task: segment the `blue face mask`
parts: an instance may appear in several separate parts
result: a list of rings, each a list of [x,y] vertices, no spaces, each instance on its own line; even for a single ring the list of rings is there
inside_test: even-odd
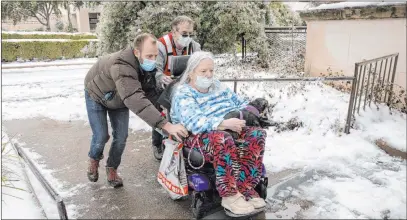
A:
[[[141,64],[140,65],[143,70],[147,71],[151,71],[155,69],[156,65],[156,61],[154,60],[144,59],[143,63]]]
[[[200,89],[204,90],[209,88],[212,85],[213,81],[213,76],[212,78],[208,78],[201,76],[197,76],[196,81],[196,86]]]

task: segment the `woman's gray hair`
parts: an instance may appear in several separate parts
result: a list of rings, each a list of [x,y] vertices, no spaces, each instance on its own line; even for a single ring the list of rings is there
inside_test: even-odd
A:
[[[192,54],[187,63],[187,66],[185,70],[182,74],[179,80],[174,86],[171,93],[171,98],[178,88],[180,86],[186,83],[190,83],[190,76],[191,74],[200,63],[202,60],[206,59],[210,59],[214,62],[214,55],[210,52],[201,51],[197,51]],[[213,89],[217,86],[213,83],[210,87],[210,89]]]
[[[203,51],[197,51],[199,52],[194,52],[189,59],[187,63],[187,66],[180,79],[179,84],[181,85],[185,83],[189,83],[190,81],[190,75],[199,64],[202,60],[207,59],[214,61],[214,57],[212,53]]]

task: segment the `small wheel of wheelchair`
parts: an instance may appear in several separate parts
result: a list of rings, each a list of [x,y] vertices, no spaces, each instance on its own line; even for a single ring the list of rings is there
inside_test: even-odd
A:
[[[210,207],[209,207],[210,205],[206,198],[205,197],[204,193],[194,193],[192,199],[192,211],[194,219],[199,219],[203,218],[208,211]]]

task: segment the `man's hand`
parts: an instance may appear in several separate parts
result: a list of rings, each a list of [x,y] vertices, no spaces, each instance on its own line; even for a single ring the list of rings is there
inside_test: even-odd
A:
[[[163,74],[160,78],[159,82],[164,85],[168,85],[169,84],[173,81],[171,77]]]
[[[178,140],[176,141],[182,142],[182,139],[179,137],[184,137],[185,139],[188,135],[188,132],[184,126],[180,124],[173,125],[172,123],[168,122],[162,127],[163,130],[167,132],[169,136],[173,136]]]

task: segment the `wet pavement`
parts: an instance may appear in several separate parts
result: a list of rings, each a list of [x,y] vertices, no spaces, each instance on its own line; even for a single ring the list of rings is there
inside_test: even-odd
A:
[[[107,186],[105,173],[103,169],[106,159],[101,163],[99,181],[95,183],[90,183],[86,176],[88,153],[91,134],[90,126],[84,121],[59,121],[42,118],[3,121],[3,125],[7,134],[22,143],[24,148],[41,155],[37,162],[44,165],[46,169],[53,170],[52,175],[59,183],[55,190],[60,191],[68,208],[68,215],[73,218],[136,219],[191,219],[190,200],[178,201],[172,201],[156,179],[156,175],[160,163],[153,158],[151,146],[150,132],[141,131],[130,133],[119,171],[124,180],[124,187],[116,189]],[[269,175],[268,206],[267,212],[254,217],[252,219],[279,218],[301,218],[300,211],[313,204],[303,201],[295,201],[289,192],[284,193],[288,189],[295,187],[312,177],[311,173],[299,176],[299,171],[293,170],[287,170],[282,172]],[[204,219],[228,219],[220,207]],[[105,148],[104,155],[108,155],[110,140]]]

